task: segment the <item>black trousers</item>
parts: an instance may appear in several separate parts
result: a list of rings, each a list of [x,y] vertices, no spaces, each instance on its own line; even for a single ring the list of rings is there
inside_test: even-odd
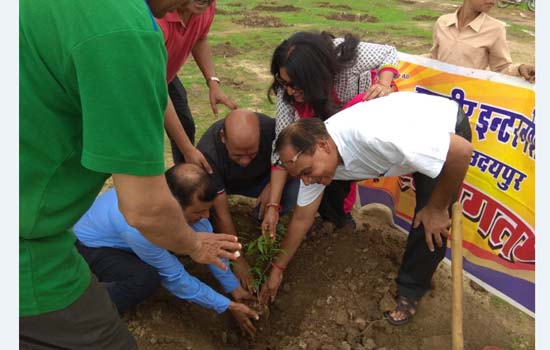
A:
[[[325,189],[323,195],[318,211],[323,220],[332,222],[337,228],[340,228],[352,220],[351,215],[344,212],[344,201],[350,191],[350,187],[354,181],[344,180],[333,180]]]
[[[121,315],[130,308],[138,304],[154,294],[160,286],[161,279],[156,269],[143,261],[136,254],[123,250],[109,247],[93,248],[87,247],[77,240],[76,246],[79,252],[87,262],[91,270],[97,277],[100,282],[104,283],[111,300]]]
[[[443,237],[443,243],[442,247],[435,246],[435,252],[430,252],[425,241],[425,232],[422,224],[417,228],[411,227],[409,232],[405,251],[396,281],[397,283],[397,291],[399,295],[417,299],[422,297],[431,287],[431,279],[437,267],[445,256],[447,239]],[[415,214],[423,208],[427,203],[439,178],[433,179],[418,172],[413,174],[416,190],[416,201]],[[460,136],[471,142],[471,130],[468,118],[464,114],[461,107],[459,109],[455,131],[456,135]],[[456,196],[451,202],[451,204],[456,200]],[[451,207],[449,207],[449,216],[451,212]]]
[[[195,124],[188,103],[187,94],[185,89],[178,77],[176,76],[168,85],[168,93],[174,105],[178,118],[184,129],[191,143],[195,144]],[[185,162],[184,156],[170,136],[170,141],[172,152],[173,161],[177,165]]]

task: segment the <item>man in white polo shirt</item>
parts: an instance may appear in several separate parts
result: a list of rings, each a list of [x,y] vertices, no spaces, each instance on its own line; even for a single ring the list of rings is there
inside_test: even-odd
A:
[[[413,173],[416,187],[416,204],[414,221],[409,233],[407,244],[397,279],[397,309],[384,313],[388,321],[396,326],[410,321],[415,312],[418,301],[430,287],[432,275],[445,254],[446,238],[450,222],[449,209],[457,194],[467,170],[472,152],[470,125],[462,110],[455,101],[440,97],[408,92],[398,92],[383,98],[359,103],[336,114],[324,122],[314,118],[300,120],[290,125],[281,132],[275,146],[280,158],[280,164],[291,174],[302,179],[296,207],[281,247],[285,253],[276,257],[268,280],[262,289],[262,298],[264,302],[275,298],[284,270],[291,260],[312,223],[324,189],[333,179],[344,180],[356,180]]]

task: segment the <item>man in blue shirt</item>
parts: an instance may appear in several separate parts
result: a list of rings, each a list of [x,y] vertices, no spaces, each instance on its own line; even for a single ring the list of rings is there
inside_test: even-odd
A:
[[[151,243],[137,230],[128,224],[119,209],[116,192],[114,187],[97,198],[91,207],[81,218],[73,228],[78,239],[77,248],[99,280],[104,283],[111,299],[116,306],[120,314],[151,296],[158,288],[160,284],[177,297],[188,300],[221,313],[229,309],[242,329],[254,336],[255,330],[250,318],[258,318],[257,314],[239,301],[246,299],[254,300],[253,296],[242,287],[229,268],[225,271],[213,265],[209,265],[209,269],[221,284],[224,292],[230,293],[235,301],[230,300],[188,273],[178,259],[167,250]],[[212,203],[217,194],[215,184],[202,168],[192,164],[180,164],[167,170],[165,176],[170,190],[181,206],[184,216],[195,232],[214,232],[208,218]]]

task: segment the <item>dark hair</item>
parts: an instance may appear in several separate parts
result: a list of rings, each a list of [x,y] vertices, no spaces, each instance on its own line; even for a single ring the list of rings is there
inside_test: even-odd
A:
[[[323,121],[317,118],[304,118],[290,124],[280,132],[275,144],[275,152],[279,152],[282,147],[288,144],[294,147],[297,152],[301,151],[305,154],[313,154],[315,150],[317,141],[320,140],[328,139],[330,136]]]
[[[195,194],[197,195],[197,199],[202,202],[210,202],[214,200],[217,194],[216,187],[212,177],[207,174],[203,169],[196,165],[187,163],[183,163],[169,168],[165,173],[165,177],[172,195],[174,196],[182,208],[184,208],[190,205]]]
[[[351,34],[346,34],[343,42],[338,45],[334,46],[332,33],[324,32],[297,32],[278,46],[274,51],[271,63],[271,74],[275,77],[279,72],[280,68],[285,68],[294,86],[303,90],[305,101],[310,104],[317,116],[324,120],[336,113],[340,108],[333,99],[332,92],[335,75],[355,62],[357,48],[359,44],[359,39]],[[268,91],[268,98],[272,103],[271,94],[276,95],[278,89],[283,87],[274,79]],[[292,97],[284,93],[284,98],[288,103],[293,103]]]

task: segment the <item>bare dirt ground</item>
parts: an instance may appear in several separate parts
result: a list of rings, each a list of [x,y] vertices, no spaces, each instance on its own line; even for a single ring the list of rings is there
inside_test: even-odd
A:
[[[265,28],[276,27],[285,27],[289,25],[284,24],[280,18],[275,16],[266,16],[256,15],[251,13],[239,19],[234,19],[232,20],[234,23],[242,25],[246,27],[261,27]]]
[[[451,335],[451,305],[450,272],[447,265],[442,264],[434,277],[433,289],[422,300],[413,322],[401,327],[390,326],[382,318],[382,312],[393,307],[394,282],[405,243],[405,235],[388,225],[386,216],[377,210],[359,210],[353,214],[359,223],[356,232],[337,232],[329,236],[322,236],[303,243],[297,255],[285,274],[283,284],[275,303],[271,306],[269,319],[260,321],[261,330],[254,340],[243,337],[228,314],[217,315],[213,312],[177,299],[164,290],[124,317],[142,349],[318,349],[329,350],[344,349],[415,350],[428,349],[441,350],[450,349]],[[480,287],[464,280],[464,333],[466,349],[479,349],[491,345],[504,349],[534,349],[534,328],[532,319],[502,302],[496,300]],[[249,216],[253,201],[238,197],[233,200],[232,211],[244,243],[258,235],[258,227]],[[188,259],[182,259],[191,274],[217,288],[217,285],[204,266],[197,265]]]
[[[352,8],[350,6],[341,4],[332,4],[329,2],[318,2],[318,6],[322,8],[330,8],[334,9],[347,11],[348,10],[352,10]]]
[[[380,20],[376,17],[371,15],[365,14],[357,14],[357,15],[349,13],[334,13],[325,17],[328,19],[342,21],[357,22],[361,22],[378,23]]]
[[[240,54],[241,53],[240,49],[234,46],[232,46],[230,42],[224,42],[226,43],[222,43],[212,46],[211,47],[212,55],[219,57],[227,58],[235,56]]]
[[[254,10],[260,11],[275,12],[294,12],[303,10],[301,8],[290,5],[277,6],[273,5],[259,5],[255,7],[254,6]]]
[[[405,243],[405,236],[389,224],[382,211],[361,209],[353,213],[359,225],[355,232],[339,232],[304,242],[285,275],[277,301],[271,306],[269,319],[259,321],[260,332],[254,340],[242,336],[228,313],[218,314],[174,297],[164,290],[126,315],[124,319],[138,341],[140,349],[174,349],[296,349],[443,350],[450,349],[451,335],[451,305],[450,270],[446,264],[441,264],[433,279],[433,288],[420,303],[417,315],[411,323],[400,327],[389,326],[382,318],[382,311],[392,307],[392,295],[395,289],[394,281]],[[513,350],[534,349],[534,320],[465,279],[464,284],[464,327],[465,349],[480,350],[487,346]],[[249,216],[253,201],[239,197],[232,200],[232,212],[244,243],[258,236],[258,226]],[[534,63],[534,28],[532,33],[509,33],[508,38],[513,60],[517,62]],[[511,7],[507,9],[493,9],[490,14],[504,21],[534,27],[534,14],[524,9]],[[456,4],[432,0],[422,1],[400,0],[404,10],[411,6],[440,10],[445,13],[454,11]],[[182,261],[190,273],[220,290],[216,282],[205,267],[183,257]],[[401,42],[427,51],[431,44],[414,38],[388,38],[376,38],[399,47]],[[257,16],[253,16],[244,26],[257,27],[285,25],[273,16],[268,16],[258,22],[251,22]],[[239,50],[227,42],[213,48],[215,54],[230,57],[240,54]],[[261,11],[271,12],[296,11],[289,8],[278,8],[274,1]],[[321,1],[318,6],[346,10],[346,5],[337,5]],[[433,26],[433,18],[417,18],[420,25]],[[227,82],[232,88],[239,89],[244,82],[236,79]]]

